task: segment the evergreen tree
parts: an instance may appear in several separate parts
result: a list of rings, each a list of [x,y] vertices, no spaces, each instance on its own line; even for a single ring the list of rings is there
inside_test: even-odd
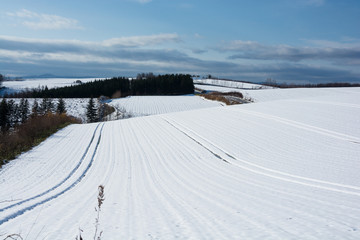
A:
[[[46,113],[50,113],[54,112],[54,104],[51,98],[49,98],[48,100],[47,98],[46,107]]]
[[[55,111],[59,114],[66,113],[65,103],[63,99],[61,98],[59,98],[57,107],[57,111]]]
[[[29,111],[29,103],[27,99],[22,98],[20,101],[20,104],[18,108],[19,114],[19,121],[20,119],[21,123],[23,123],[28,119]]]
[[[41,102],[39,107],[39,111],[40,115],[44,115],[46,113],[48,98],[43,98]]]
[[[0,104],[0,127],[2,132],[4,132],[8,129],[9,123],[9,113],[8,104],[5,98],[3,98]]]
[[[9,123],[10,127],[14,127],[19,121],[20,117],[20,113],[18,105],[16,104],[14,100],[12,100],[12,99],[8,101],[8,115]]]
[[[0,76],[0,89],[2,85],[3,80],[4,82],[4,77],[1,73]]]
[[[40,104],[40,109],[39,107],[41,115],[43,115],[47,113],[52,113],[54,110],[54,105],[52,101],[52,99],[46,97],[44,98],[43,98],[41,103]]]
[[[90,99],[87,106],[87,110],[86,117],[87,115],[87,120],[89,123],[94,122],[98,121],[97,120],[97,110],[95,106],[95,104],[93,98],[90,98]]]
[[[35,99],[33,104],[32,111],[31,115],[34,116],[36,116],[40,114],[40,108],[38,103],[36,99]]]

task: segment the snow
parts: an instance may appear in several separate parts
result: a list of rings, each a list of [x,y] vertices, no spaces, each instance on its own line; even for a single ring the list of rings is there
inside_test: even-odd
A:
[[[97,79],[103,79],[101,78],[32,78],[30,79],[26,79],[19,81],[5,81],[3,82],[3,86],[10,89],[18,91],[27,89],[36,88],[44,86],[44,87],[47,86],[48,88],[61,87],[74,85],[77,80],[79,80],[83,83],[93,81]]]
[[[88,104],[89,100],[89,98],[64,98],[65,105],[67,114],[74,117],[79,118],[82,122],[86,123],[86,108]],[[28,98],[29,103],[30,113],[35,99],[33,98]],[[12,99],[17,104],[19,104],[21,99],[19,98],[10,98],[6,100],[8,100]],[[53,101],[52,102],[56,109],[56,107],[58,103],[58,99],[56,98],[51,100]],[[40,98],[36,99],[39,105],[40,105],[42,100],[43,99]],[[98,101],[95,101],[96,106],[98,106]]]
[[[217,79],[194,79],[194,84],[196,84],[200,85],[199,88],[201,88],[201,86],[200,84],[224,87],[242,89],[272,89],[273,87],[252,83],[248,83],[240,81],[231,80]]]
[[[215,107],[223,105],[219,102],[213,101],[208,101],[201,97],[192,95],[183,95],[181,96],[131,96],[124,98],[115,99],[111,100],[108,104],[112,106],[119,111],[125,111],[133,116],[143,116],[176,112],[185,111],[203,108]]]
[[[359,93],[359,88],[352,88],[354,87],[346,88],[290,88],[282,89],[278,88],[270,89],[241,89],[225,87],[220,86],[200,85],[195,85],[195,87],[204,90],[208,91],[227,92],[239,92],[243,93],[244,97],[250,97],[256,102],[262,102],[280,100],[289,99],[298,99],[310,97],[327,96],[334,98],[337,94],[348,93],[352,94],[355,93]]]
[[[102,183],[105,187],[105,200],[100,213],[99,230],[103,231],[101,239],[360,239],[360,128],[360,88],[339,89],[296,89],[292,91],[264,90],[264,99],[256,103],[222,107],[213,107],[93,124],[72,125],[58,132],[41,144],[3,167],[0,171],[0,236],[19,232],[25,239],[74,239],[81,228],[84,239],[90,239],[94,236],[97,200],[97,187]],[[126,105],[135,112],[145,113],[145,101],[155,99],[124,99],[140,102]],[[261,90],[254,90],[260,99]],[[276,98],[271,96],[278,94],[285,94]],[[161,113],[160,109],[148,111]]]

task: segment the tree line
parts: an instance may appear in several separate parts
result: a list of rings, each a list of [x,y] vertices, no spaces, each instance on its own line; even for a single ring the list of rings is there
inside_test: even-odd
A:
[[[40,103],[35,99],[30,112],[30,105],[28,99],[22,98],[18,104],[12,99],[7,101],[4,97],[0,104],[0,129],[2,133],[6,132],[11,129],[14,129],[16,126],[24,123],[31,117],[33,118],[38,116],[42,116],[48,113],[54,113],[61,114],[66,113],[65,102],[61,97],[58,101],[56,105],[50,98],[43,98]]]
[[[96,80],[94,81],[71,86],[60,87],[49,89],[46,87],[39,88],[5,95],[4,97],[13,98],[87,98],[103,96],[114,98],[125,97],[131,95],[172,95],[189,94],[193,93],[194,89],[193,81],[191,75],[183,74],[171,74],[161,75],[145,74],[144,77],[131,80],[124,77],[115,77],[110,79],[100,80]]]
[[[72,123],[80,123],[80,121],[73,117],[66,115],[65,102],[61,99],[58,100],[57,104],[50,99],[44,98],[39,104],[36,99],[31,108],[31,110],[27,99],[21,99],[18,104],[13,100],[2,99],[0,103],[0,167],[9,160],[13,159],[18,155],[25,151],[27,151],[40,143],[58,130]]]
[[[269,78],[261,85],[263,85],[270,86],[280,88],[322,88],[349,87],[360,87],[360,83],[337,82],[331,83],[320,83],[310,84],[312,83],[307,84],[289,83],[284,82],[282,83],[277,83],[276,80]]]

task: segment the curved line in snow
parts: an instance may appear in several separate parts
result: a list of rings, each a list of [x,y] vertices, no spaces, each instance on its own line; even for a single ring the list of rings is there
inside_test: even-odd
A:
[[[30,210],[51,200],[54,199],[68,191],[78,184],[83,178],[86,174],[90,168],[92,164],[100,142],[102,133],[102,130],[105,124],[102,124],[102,126],[100,130],[100,134],[97,142],[92,156],[90,161],[88,165],[82,174],[78,178],[78,179],[69,186],[60,192],[41,201],[18,211],[0,220],[0,225],[25,213],[25,212]]]

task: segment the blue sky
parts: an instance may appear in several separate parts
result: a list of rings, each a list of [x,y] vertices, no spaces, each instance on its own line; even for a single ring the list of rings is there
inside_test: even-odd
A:
[[[0,73],[11,76],[38,75],[47,73],[64,76],[94,76],[101,77],[124,76],[135,76],[138,72],[171,73],[209,74],[220,77],[260,82],[270,78],[283,82],[326,82],[343,81],[360,82],[360,1],[356,0],[221,0],[96,0],[92,1],[76,0],[49,1],[45,0],[0,0]]]

